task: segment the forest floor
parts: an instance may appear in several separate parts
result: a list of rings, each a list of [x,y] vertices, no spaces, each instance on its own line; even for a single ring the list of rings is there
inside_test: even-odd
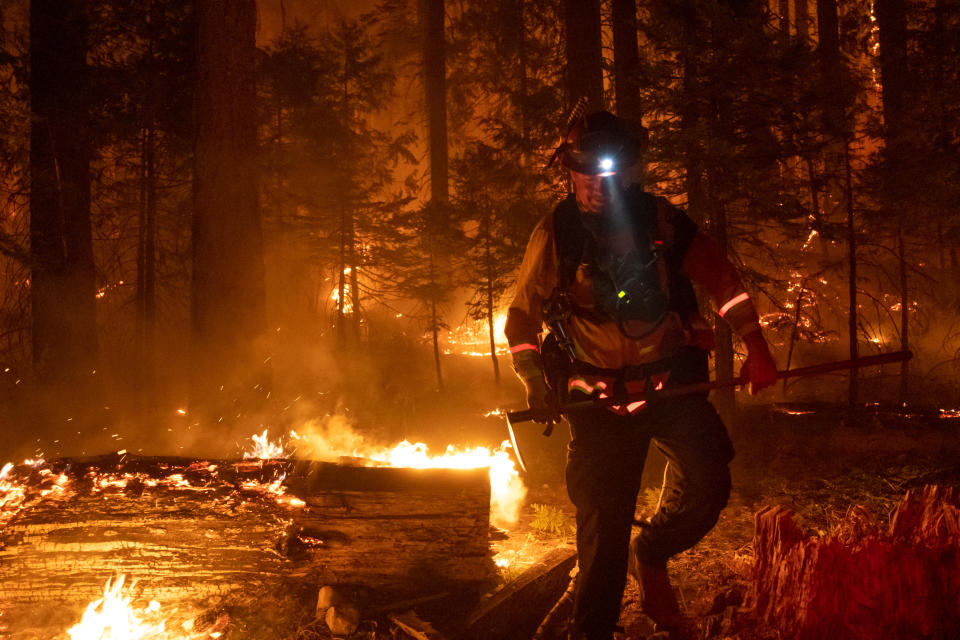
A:
[[[793,509],[808,532],[824,536],[835,531],[851,508],[863,508],[881,525],[888,523],[891,513],[908,490],[930,484],[960,485],[960,421],[932,416],[881,414],[865,415],[853,425],[833,407],[767,406],[750,407],[730,429],[738,451],[733,467],[734,491],[715,528],[696,546],[672,559],[669,568],[682,608],[696,626],[695,638],[702,640],[783,640],[779,630],[762,626],[751,617],[749,594],[753,561],[754,513],[766,506],[785,505]],[[492,542],[492,550],[510,563],[500,571],[504,585],[545,553],[559,546],[573,547],[574,525],[573,510],[562,483],[562,457],[553,445],[546,451],[533,451],[536,466],[528,474],[529,495],[521,520],[503,539]],[[618,640],[663,640],[640,609],[636,585],[629,579],[623,600]],[[310,621],[309,603],[300,607],[299,620],[289,636],[298,640],[314,640],[331,637],[322,622]],[[388,620],[366,620],[353,637],[373,640],[410,637],[398,632]],[[236,611],[233,637],[258,638],[256,624],[241,630],[250,618]],[[638,513],[647,513],[658,492],[655,483],[650,483],[638,505]],[[439,609],[427,606],[417,611],[425,621]],[[656,458],[651,456],[649,477],[659,477]],[[445,620],[439,619],[435,627],[442,630]]]
[[[833,408],[795,407],[755,407],[741,418],[732,430],[738,453],[733,466],[734,491],[715,528],[695,547],[675,557],[668,566],[683,610],[696,623],[698,639],[779,640],[782,636],[777,629],[765,628],[750,617],[749,600],[743,601],[750,589],[753,554],[754,514],[765,506],[784,505],[792,508],[810,534],[826,535],[836,530],[850,509],[862,506],[878,524],[885,525],[906,491],[929,484],[960,484],[960,421],[929,416],[865,415],[854,425]],[[640,609],[635,582],[628,578],[620,623],[624,630],[620,638],[641,640],[651,637],[653,628]]]
[[[754,514],[764,507],[783,504],[795,510],[810,533],[827,534],[835,530],[852,507],[863,507],[882,525],[908,490],[928,484],[960,485],[960,420],[953,411],[939,415],[937,409],[906,416],[874,409],[852,421],[835,405],[756,405],[748,405],[728,426],[738,454],[732,465],[733,493],[715,528],[696,546],[672,559],[669,569],[684,611],[697,623],[698,639],[783,640],[776,629],[763,628],[752,620],[747,600],[753,564]],[[490,446],[506,436],[502,419],[482,417],[491,408],[514,404],[523,396],[516,380],[491,386],[488,373],[472,363],[447,372],[451,378],[466,381],[444,394],[395,392],[391,376],[375,385],[391,403],[366,402],[369,419],[356,419],[357,430],[385,442],[422,441],[439,451],[449,442]],[[45,430],[14,419],[21,410],[10,400],[0,403],[0,423],[9,426],[7,459],[13,460],[42,451],[48,458],[106,452],[121,447],[143,454],[235,457],[232,447],[269,425],[275,432],[298,425],[304,414],[321,412],[325,405],[318,399],[299,413],[276,411],[273,420],[196,434],[178,414],[153,431],[134,426],[138,421],[116,419],[81,430],[69,417]],[[574,514],[563,483],[566,430],[559,427],[550,439],[541,437],[538,429],[523,426],[518,434],[528,469],[524,479],[529,491],[520,522],[490,547],[506,564],[500,571],[500,584],[506,584],[545,553],[559,546],[573,547]],[[299,584],[266,594],[252,593],[229,599],[197,621],[199,630],[219,619],[230,620],[224,640],[260,639],[317,640],[331,637],[324,622],[315,620],[316,585]],[[651,640],[657,637],[639,607],[636,587],[629,579],[622,606],[622,639]],[[371,640],[405,638],[386,617],[367,616],[353,637]],[[639,509],[648,515],[659,491],[663,460],[650,455]],[[456,609],[436,602],[432,607],[414,608],[426,621],[439,608]],[[430,389],[429,379],[410,376],[410,387]],[[277,392],[274,403],[297,405]]]

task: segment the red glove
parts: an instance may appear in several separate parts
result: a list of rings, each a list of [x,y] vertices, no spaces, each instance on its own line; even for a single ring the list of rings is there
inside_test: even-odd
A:
[[[526,389],[527,402],[528,408],[533,412],[533,420],[538,423],[549,424],[560,422],[559,405],[557,394],[547,386],[542,375],[536,377],[524,378],[523,382]]]
[[[745,379],[749,386],[750,395],[754,395],[761,390],[774,384],[777,379],[777,369],[769,350],[767,343],[760,330],[755,330],[742,338],[748,349],[748,355],[742,366],[740,373],[741,377]]]

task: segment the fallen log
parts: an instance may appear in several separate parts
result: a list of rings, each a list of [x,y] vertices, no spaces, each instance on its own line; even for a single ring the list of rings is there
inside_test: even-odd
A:
[[[460,640],[526,640],[532,637],[545,617],[564,592],[570,582],[570,573],[576,563],[576,551],[568,546],[553,550],[485,601],[481,602],[468,619],[467,629],[456,637]]]
[[[960,488],[931,486],[905,494],[887,529],[882,531],[861,509],[852,509],[835,534],[818,537],[803,533],[792,512],[784,507],[768,507],[756,514],[754,548],[756,556],[751,596],[759,622],[777,630],[782,636],[798,640],[874,640],[878,638],[952,640],[960,637]]]
[[[61,633],[86,604],[101,595],[107,578],[124,573],[145,597],[163,603],[188,604],[200,611],[233,591],[254,592],[293,578],[315,584],[357,584],[387,600],[435,593],[440,585],[477,585],[494,575],[488,542],[490,489],[487,470],[409,469],[346,466],[312,461],[238,461],[104,456],[96,459],[54,461],[43,469],[17,468],[11,476],[20,481],[25,496],[0,521],[0,622],[14,638],[20,628],[36,631],[45,625]]]

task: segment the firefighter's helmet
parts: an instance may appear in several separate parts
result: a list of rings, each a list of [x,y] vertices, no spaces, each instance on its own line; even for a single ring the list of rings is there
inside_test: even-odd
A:
[[[573,120],[564,139],[556,151],[564,167],[575,172],[591,175],[613,175],[634,165],[640,158],[646,138],[646,130],[640,125],[627,122],[607,111],[601,110],[582,115]]]

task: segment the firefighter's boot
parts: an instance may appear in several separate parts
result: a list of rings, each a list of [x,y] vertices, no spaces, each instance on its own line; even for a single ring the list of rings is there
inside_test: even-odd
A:
[[[642,563],[638,557],[639,540],[635,537],[631,542],[628,567],[630,575],[635,579],[639,590],[642,611],[655,623],[657,631],[668,631],[672,640],[678,640],[689,637],[690,624],[681,611],[669,580],[667,569],[663,567],[646,565]]]

